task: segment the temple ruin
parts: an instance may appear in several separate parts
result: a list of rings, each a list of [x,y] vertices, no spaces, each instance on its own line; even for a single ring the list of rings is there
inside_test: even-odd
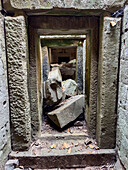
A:
[[[1,0],[0,5],[1,14],[0,15],[0,170],[6,170],[18,168],[22,166],[25,169],[51,169],[60,168],[65,169],[72,168],[103,167],[118,170],[128,169],[128,89],[128,0],[102,0],[98,1],[94,0],[36,0]]]

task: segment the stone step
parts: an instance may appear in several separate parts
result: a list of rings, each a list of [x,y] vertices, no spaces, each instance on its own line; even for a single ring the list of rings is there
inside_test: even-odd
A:
[[[10,159],[18,159],[20,164],[20,166],[24,166],[24,168],[41,169],[64,168],[62,169],[69,168],[77,168],[77,167],[81,168],[97,166],[110,165],[111,165],[115,164],[116,160],[116,154],[114,150],[112,149],[104,149],[96,150],[90,149],[80,150],[76,151],[76,147],[72,148],[74,147],[71,148],[71,152],[69,152],[69,149],[65,149],[61,150],[57,147],[53,149],[45,148],[44,148],[41,150],[39,146],[34,152],[30,149],[29,151],[23,152],[11,152],[9,156]]]
[[[81,132],[83,133],[79,132],[81,133],[74,133],[70,134],[72,133],[66,134],[62,132],[62,134],[41,134],[41,135],[40,139],[44,141],[45,139],[45,141],[58,140],[82,140],[86,139],[87,136],[88,138],[88,134],[86,133]]]

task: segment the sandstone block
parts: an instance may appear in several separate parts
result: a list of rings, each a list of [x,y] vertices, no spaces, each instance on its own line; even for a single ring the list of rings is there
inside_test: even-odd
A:
[[[54,83],[54,81],[58,81],[61,85],[62,79],[61,73],[58,67],[57,67],[55,68],[51,71],[49,72],[48,79],[51,80],[51,84],[53,80]]]
[[[61,67],[60,68],[61,74],[63,78],[63,80],[71,79],[75,79],[76,68],[63,66]]]
[[[83,92],[83,46],[78,46],[77,49],[77,80],[78,88],[81,93]]]
[[[31,137],[31,129],[30,108],[29,98],[28,94],[27,69],[28,54],[27,35],[25,19],[22,15],[18,17],[7,17],[5,18],[6,38],[8,65],[8,75],[9,86],[10,104],[11,124],[11,126],[12,146],[14,150],[23,150],[28,149],[30,143]]]
[[[113,148],[115,147],[116,127],[116,110],[117,94],[117,90],[118,70],[118,63],[120,36],[121,19],[117,18],[105,17],[103,23],[103,31],[102,33],[103,35],[101,43],[101,51],[99,59],[99,71],[98,84],[99,84],[98,88],[98,92],[97,119],[97,139],[98,143],[101,148]],[[109,23],[113,23],[111,22],[115,22],[115,26],[114,27]]]
[[[74,80],[70,79],[69,79],[65,81],[63,81],[63,85],[64,93],[69,96],[72,96],[77,94],[77,84]]]
[[[95,0],[91,1],[85,0],[78,1],[74,0],[51,0],[47,1],[37,0],[38,1],[32,0],[23,0],[25,1],[19,0],[17,1],[15,0],[7,0],[3,3],[8,3],[8,1],[10,1],[11,6],[16,9],[31,9],[29,10],[36,9],[51,9],[55,7],[60,8],[67,8],[84,9],[100,9],[98,10],[113,9],[113,7],[115,12],[115,8],[119,8],[123,6],[126,1],[127,0],[112,0],[114,1],[109,0],[103,1],[105,0],[98,0],[100,1]]]
[[[51,112],[48,113],[48,117],[59,127],[62,128],[68,124],[69,123],[73,121],[83,112],[84,104],[84,95],[79,95],[71,97],[68,101],[65,102],[65,104]]]
[[[9,108],[9,103],[8,90],[7,73],[7,68],[6,53],[5,38],[4,21],[4,17],[1,13],[0,15],[0,168],[1,170],[4,165],[6,160],[11,149],[10,131],[10,124],[9,117],[10,119]],[[0,4],[0,10],[1,8],[1,2]]]
[[[50,80],[47,80],[47,81],[43,83],[43,87],[44,91],[43,95],[44,107],[45,108],[51,106],[52,106],[59,103],[62,99],[63,95],[63,93],[62,89],[60,85],[57,81],[54,81],[54,82]]]
[[[7,161],[5,165],[5,170],[14,170],[19,164],[19,163],[18,159],[11,159]]]
[[[46,46],[42,47],[42,51],[43,65],[43,81],[46,81],[48,79],[49,69],[49,63],[48,52],[48,48],[49,47]]]

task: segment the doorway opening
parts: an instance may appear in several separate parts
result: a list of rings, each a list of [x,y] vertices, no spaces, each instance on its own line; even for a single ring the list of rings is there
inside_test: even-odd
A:
[[[59,134],[61,135],[67,133],[74,135],[81,133],[84,137],[88,135],[87,130],[85,119],[85,88],[83,91],[83,81],[85,84],[86,50],[86,35],[77,35],[77,39],[75,35],[57,35],[55,36],[52,35],[52,40],[50,36],[41,36],[42,67],[43,73],[42,71],[43,87],[43,113],[42,130],[42,134],[51,135],[55,135]],[[60,114],[64,114],[62,117],[56,118],[57,116],[55,112],[60,112]],[[72,115],[72,118],[68,118],[71,116],[70,111]],[[72,103],[67,106],[67,102],[68,103]],[[76,111],[72,107],[76,107]],[[53,112],[54,116],[50,116]],[[60,39],[61,36],[64,39]],[[64,113],[68,111],[70,113]],[[75,112],[80,112],[76,114]],[[57,39],[54,38],[57,36]],[[72,36],[72,38],[68,37]],[[81,103],[81,108],[80,106]]]
[[[51,70],[56,67],[59,67],[62,77],[62,79],[63,81],[69,79],[77,80],[76,79],[76,62],[77,58],[76,51],[77,50],[76,47],[57,47],[59,48],[55,47],[57,48],[51,48],[51,57],[50,66]]]
[[[96,41],[98,37],[98,17],[87,17],[51,16],[41,16],[39,17],[33,16],[29,18],[30,30],[30,48],[30,64],[32,69],[38,69],[34,73],[30,79],[35,80],[35,84],[30,84],[31,94],[31,99],[32,115],[31,119],[32,123],[32,134],[40,132],[40,128],[42,131],[41,136],[47,138],[46,136],[50,136],[53,137],[53,131],[55,136],[61,136],[65,137],[65,134],[72,136],[74,138],[81,138],[81,140],[87,138],[87,129],[83,128],[81,121],[75,119],[80,116],[81,113],[83,113],[82,118],[85,124],[85,118],[88,124],[88,128],[92,128],[93,134],[95,134],[96,128],[96,115],[93,114],[93,119],[90,119],[92,113],[96,113],[96,102],[97,86],[95,85],[97,80],[97,71],[98,45],[98,41]],[[55,71],[53,75],[57,75],[59,71],[61,75],[61,72],[58,65],[65,64],[64,65],[70,64],[70,61],[74,62],[74,59],[63,63],[62,58],[61,59],[61,64],[58,61],[52,64],[50,59],[53,54],[53,50],[57,53],[58,57],[66,57],[70,57],[70,54],[66,54],[65,50],[69,51],[76,49],[76,64],[75,75],[71,82],[74,81],[73,88],[77,86],[77,90],[70,90],[71,94],[69,92],[68,94],[69,98],[66,98],[63,93],[66,88],[63,88],[63,81],[67,81],[60,78],[58,82],[51,78],[51,83],[48,82],[49,78],[49,74],[51,71]],[[62,99],[69,99],[71,97],[73,97],[70,104],[75,103],[74,100],[77,100],[76,105],[80,106],[81,102],[85,106],[87,104],[85,113],[80,107],[78,111],[73,104],[72,107],[74,109],[73,114],[67,116],[65,113],[73,113],[66,110],[62,115],[65,117],[58,117],[58,112],[54,109],[60,109],[61,106],[63,106],[62,110],[64,110],[65,102],[66,101]],[[43,127],[45,123],[44,118],[41,122],[41,119],[44,115],[44,107],[47,113],[52,112],[54,117],[49,117],[51,124],[48,122],[45,127]],[[74,123],[79,124],[75,129],[79,131],[73,132],[70,122],[75,128]],[[33,19],[37,20],[41,19],[41,22],[36,22],[36,26],[32,23]],[[57,71],[52,70],[52,66],[56,64]],[[58,22],[56,25],[51,22],[51,19]],[[58,54],[58,50],[62,50],[60,52],[64,54],[63,56]],[[60,20],[64,21],[73,24],[64,24]],[[57,126],[57,129],[51,126],[52,123]],[[82,129],[86,131],[82,133],[82,138],[80,136]],[[86,104],[84,100],[85,99],[85,93],[87,96]],[[37,53],[40,46],[41,52]],[[33,107],[37,102],[37,108]],[[38,79],[42,82],[40,86]],[[78,95],[82,95],[82,97],[79,99]],[[39,39],[40,37],[40,44],[37,43]],[[76,117],[74,117],[75,110],[76,112]],[[71,96],[73,91],[75,95]],[[53,107],[57,107],[51,110],[49,110]],[[69,120],[68,118],[73,118],[73,120]],[[36,100],[32,100],[34,96]],[[42,105],[43,107],[43,115],[42,112]],[[49,91],[48,95],[45,94]],[[77,103],[81,100],[80,104]],[[39,70],[41,65],[41,71]],[[61,118],[62,122],[59,122]],[[56,90],[50,89],[55,88]],[[48,98],[48,100],[43,100]],[[90,125],[90,121],[91,123],[92,127]],[[33,57],[36,55],[36,58]],[[77,113],[80,113],[79,116]]]

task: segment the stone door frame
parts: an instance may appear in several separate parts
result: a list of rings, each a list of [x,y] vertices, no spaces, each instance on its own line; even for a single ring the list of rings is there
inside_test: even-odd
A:
[[[25,27],[25,17],[6,17],[5,22],[8,64],[9,88],[13,87],[9,92],[10,98],[11,122],[12,126],[15,126],[14,131],[15,133],[12,132],[12,139],[13,149],[25,149],[29,146],[31,139],[31,133],[32,137],[36,137],[40,136],[41,131],[42,119],[42,83],[41,76],[41,54],[40,35],[47,32],[50,33],[50,31],[55,33],[58,32],[64,35],[64,30],[67,30],[68,34],[72,32],[83,32],[87,36],[86,40],[87,44],[86,49],[86,96],[87,94],[86,103],[86,119],[89,132],[92,137],[96,137],[99,145],[102,148],[114,148],[116,139],[115,140],[116,128],[116,107],[118,68],[118,64],[120,36],[120,18],[103,17],[100,25],[99,21],[99,17],[89,16],[83,16],[79,17],[73,16],[58,16],[28,16],[28,32],[29,46],[27,44],[27,35]],[[17,87],[21,89],[23,94],[22,97],[28,100],[25,104],[26,107],[19,107],[22,101],[18,98],[17,93],[14,93],[16,89],[14,88],[13,83],[16,83]],[[16,65],[19,71],[23,73],[22,82],[20,87],[13,79],[17,78],[19,75],[15,69],[15,73],[12,68]],[[16,30],[16,29],[21,32],[21,37],[17,36],[13,36]],[[29,47],[29,64],[27,69],[28,53],[28,47]],[[30,116],[31,118],[31,126],[29,120],[29,126],[28,123],[29,119],[25,119]],[[111,126],[106,126],[108,122],[111,122]],[[9,41],[13,39],[13,43],[10,47],[11,42]],[[116,24],[114,25],[110,23],[114,21]],[[17,54],[18,55],[14,55],[15,49]],[[98,95],[97,92],[97,82],[98,84],[98,91]],[[23,123],[27,127],[29,128],[24,128]],[[15,103],[15,97],[18,99]],[[28,108],[29,104],[30,100],[30,109]],[[19,108],[19,112],[17,112],[17,107]],[[108,119],[111,115],[111,121]],[[11,25],[13,29],[9,29]],[[109,79],[111,83],[107,83]],[[108,96],[109,89],[111,90]],[[29,94],[29,101],[28,99],[28,95],[25,94]],[[110,135],[110,130],[113,135]],[[23,139],[17,142],[20,138]],[[29,87],[27,83],[28,78]],[[114,48],[114,51],[110,50]],[[110,136],[111,140],[108,140]],[[23,41],[25,43],[20,43]],[[20,127],[22,129],[19,131]],[[17,119],[14,117],[17,116]],[[109,55],[107,54],[109,51]]]
[[[87,35],[87,50],[86,48],[87,53],[87,57],[90,64],[88,66],[88,71],[86,77],[89,77],[89,81],[87,86],[86,87],[86,91],[90,91],[88,94],[87,98],[88,102],[86,103],[87,107],[86,105],[87,111],[86,109],[87,114],[86,118],[89,130],[91,135],[94,137],[96,136],[96,120],[97,100],[97,79],[98,67],[97,69],[98,61],[98,24],[99,20],[98,17],[84,17],[84,20],[81,16],[81,18],[77,17],[72,17],[72,20],[77,19],[77,28],[81,20],[86,21],[88,22],[84,24],[84,27],[81,23],[81,28],[79,29],[74,28],[71,25],[69,29],[68,27],[68,31],[67,36],[70,32],[71,34],[70,30],[74,29],[75,34],[79,33],[81,29],[81,32],[84,32],[84,35]],[[41,126],[42,122],[40,121],[41,115],[41,110],[39,109],[41,105],[39,107],[40,96],[41,98],[39,90],[40,91],[41,91],[40,87],[37,82],[40,76],[39,73],[40,75],[39,69],[38,71],[37,66],[40,61],[38,63],[38,59],[41,60],[38,54],[38,58],[37,60],[37,53],[39,54],[39,44],[36,42],[39,42],[39,36],[42,35],[43,31],[44,31],[46,36],[46,32],[43,30],[50,29],[48,28],[43,29],[43,24],[41,25],[38,24],[44,21],[42,20],[46,20],[43,22],[48,22],[49,26],[51,23],[45,18],[55,17],[53,16],[43,16],[39,19],[37,16],[28,18],[29,28],[29,35],[30,55],[29,69],[30,71],[30,87],[29,85],[30,92],[31,114],[32,120],[31,118],[32,124],[32,134],[37,136],[40,134]],[[56,35],[58,31],[54,27],[54,34]],[[69,17],[66,16],[60,16],[66,19],[65,20]],[[61,30],[63,29],[63,26],[59,25],[60,29]],[[62,35],[66,32],[60,31]],[[35,24],[33,24],[33,18]],[[49,33],[50,35],[50,30]],[[32,71],[33,68],[33,73]]]
[[[60,39],[65,40],[78,41],[82,40],[83,42],[83,44],[79,46],[78,43],[75,42],[75,44],[71,44],[66,46],[67,45],[63,45],[60,47],[71,48],[69,47],[74,48],[72,47],[76,48],[76,62],[77,60],[76,67],[76,72],[77,70],[75,77],[75,79],[78,85],[78,89],[80,89],[81,93],[85,94],[85,84],[84,86],[85,80],[85,76],[84,76],[86,64],[86,35],[78,35],[80,34],[76,35],[75,34],[73,35],[41,35],[40,37],[41,41],[46,40],[53,40],[51,41],[62,40]],[[47,44],[45,45],[49,48],[50,45],[50,48],[57,48],[57,46],[54,42],[54,45]],[[48,75],[49,69],[50,69],[49,65],[46,68],[46,75],[47,73],[46,78]],[[80,48],[82,47],[82,53],[83,54],[78,55],[79,49]],[[78,80],[79,75],[81,75],[79,79]],[[48,60],[48,64],[49,63],[49,59],[46,60]],[[81,56],[82,55],[82,58]]]

